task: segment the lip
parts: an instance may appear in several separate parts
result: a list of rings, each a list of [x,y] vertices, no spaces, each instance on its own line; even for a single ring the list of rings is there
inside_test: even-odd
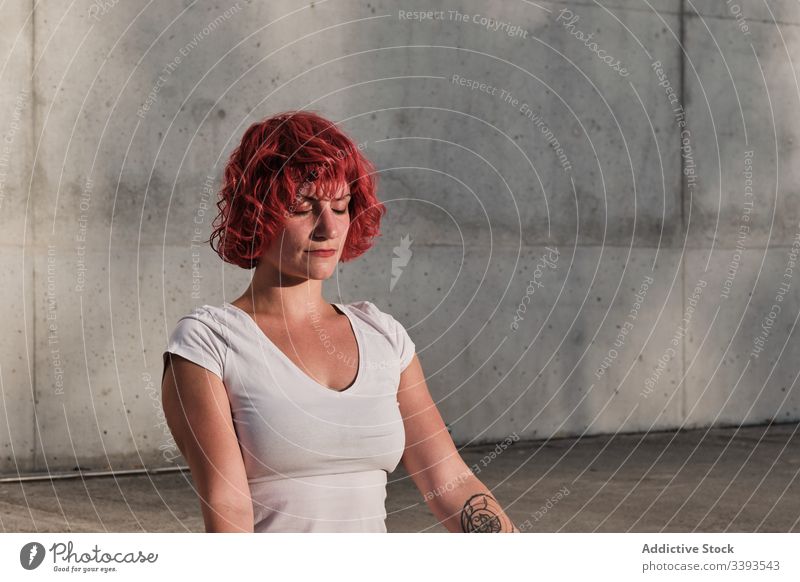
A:
[[[335,255],[336,251],[335,249],[329,249],[325,250],[305,251],[312,255],[320,257],[329,257]]]

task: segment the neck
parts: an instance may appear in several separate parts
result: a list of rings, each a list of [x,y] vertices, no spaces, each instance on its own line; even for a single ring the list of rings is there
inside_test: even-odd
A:
[[[248,287],[240,298],[232,303],[236,306],[253,313],[268,317],[272,316],[288,321],[302,321],[307,319],[310,313],[326,313],[331,309],[322,295],[322,280],[305,279],[294,277],[278,272],[274,269],[262,269],[260,264]]]

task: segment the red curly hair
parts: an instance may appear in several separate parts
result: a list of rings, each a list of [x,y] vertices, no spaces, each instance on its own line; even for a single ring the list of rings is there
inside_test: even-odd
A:
[[[377,175],[374,166],[336,125],[313,111],[285,111],[251,125],[245,132],[238,147],[230,155],[224,171],[224,180],[217,203],[219,213],[212,223],[213,231],[208,241],[217,254],[225,261],[246,269],[257,267],[262,253],[280,233],[302,187],[313,182],[319,197],[330,197],[344,181],[350,186],[351,199],[348,205],[351,221],[340,260],[344,262],[357,258],[371,248],[373,237],[380,236],[379,225],[386,208],[376,197]]]

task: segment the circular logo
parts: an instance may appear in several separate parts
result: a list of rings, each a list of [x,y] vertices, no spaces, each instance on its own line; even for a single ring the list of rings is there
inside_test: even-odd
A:
[[[45,549],[43,545],[37,542],[30,542],[23,546],[20,552],[20,562],[23,568],[27,570],[32,570],[38,567],[43,561],[45,557]]]

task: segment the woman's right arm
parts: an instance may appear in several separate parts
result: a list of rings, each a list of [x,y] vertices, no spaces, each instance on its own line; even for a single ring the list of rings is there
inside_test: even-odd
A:
[[[162,382],[162,403],[167,423],[181,452],[188,463],[201,503],[206,532],[253,532],[254,523],[253,510],[243,459],[233,424],[228,397],[222,380],[208,370],[180,356],[170,353]]]

